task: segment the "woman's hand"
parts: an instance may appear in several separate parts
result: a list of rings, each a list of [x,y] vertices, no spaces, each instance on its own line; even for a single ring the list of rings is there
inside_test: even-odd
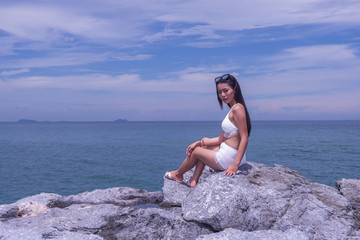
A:
[[[230,165],[225,171],[225,175],[231,176],[235,176],[236,174],[236,170],[237,172],[238,167],[233,165]]]
[[[200,145],[200,142],[198,141],[194,143],[190,145],[189,145],[186,151],[186,155],[189,156],[190,156],[193,150]]]

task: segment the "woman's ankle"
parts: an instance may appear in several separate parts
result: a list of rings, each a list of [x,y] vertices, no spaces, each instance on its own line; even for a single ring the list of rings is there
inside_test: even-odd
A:
[[[178,170],[174,170],[173,172],[172,170],[172,175],[173,173],[175,177],[180,180],[183,180],[183,174],[179,173],[179,171]]]

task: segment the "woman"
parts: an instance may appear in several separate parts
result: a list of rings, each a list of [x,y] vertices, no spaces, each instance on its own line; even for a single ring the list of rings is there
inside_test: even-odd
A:
[[[183,182],[183,174],[191,169],[195,166],[195,170],[193,175],[190,180],[190,187],[194,189],[206,164],[214,170],[224,171],[227,176],[234,176],[239,166],[246,162],[246,158],[245,153],[251,129],[251,123],[248,111],[238,83],[234,76],[226,74],[215,79],[218,100],[221,108],[223,108],[223,103],[227,104],[230,108],[229,112],[222,123],[222,131],[218,138],[204,138],[188,146],[186,153],[187,157],[182,164],[177,170],[165,173],[166,178],[179,182]]]

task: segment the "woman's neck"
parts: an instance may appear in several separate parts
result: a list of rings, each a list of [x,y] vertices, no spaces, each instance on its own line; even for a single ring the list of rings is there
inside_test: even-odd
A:
[[[229,103],[230,108],[231,108],[236,104],[238,103],[236,101],[232,101],[234,102]]]

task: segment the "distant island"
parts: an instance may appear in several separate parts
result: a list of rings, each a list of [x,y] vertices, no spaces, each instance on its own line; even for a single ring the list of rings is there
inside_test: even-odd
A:
[[[128,122],[128,120],[126,119],[119,119],[115,120],[115,122]]]
[[[21,119],[16,122],[25,122],[32,123],[37,122],[37,121],[29,119]]]

